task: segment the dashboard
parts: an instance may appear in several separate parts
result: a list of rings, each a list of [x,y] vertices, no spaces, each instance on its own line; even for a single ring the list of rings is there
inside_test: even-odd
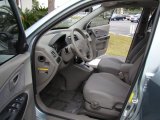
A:
[[[59,30],[53,30],[49,31],[42,36],[41,37],[37,43],[36,45],[35,54],[35,64],[36,78],[37,92],[39,92],[45,88],[54,77],[59,70],[63,69],[69,65],[72,64],[75,57],[76,56],[77,56],[75,51],[73,51],[73,47],[74,48],[72,44],[71,35],[72,30],[68,29],[61,29]],[[94,49],[98,50],[101,52],[101,46],[105,46],[105,45],[104,41],[106,42],[106,40],[102,40],[100,39],[104,36],[103,30],[95,29],[95,33],[94,31],[89,32],[89,34],[88,35],[87,31],[83,31],[89,41],[93,43],[93,46],[95,43]],[[79,50],[84,48],[83,43],[83,37],[80,33],[75,31],[74,36],[74,37],[77,47]]]
[[[36,45],[35,54],[35,62],[36,80],[37,91],[38,93],[45,88],[54,77],[58,71],[58,70],[62,69],[66,67],[71,63],[72,63],[74,58],[75,58],[75,54],[73,50],[72,49],[71,34],[71,30],[53,30],[55,31],[50,31],[43,35],[39,40]],[[81,41],[82,39],[83,41],[83,36],[79,33],[77,33],[75,31],[74,38],[77,43],[77,45],[80,45]],[[84,31],[84,32],[88,38],[89,39],[91,39],[86,31]]]
[[[74,57],[74,54],[71,48],[71,37],[70,35],[71,31],[67,30],[63,31],[62,33],[62,31],[50,32],[47,33],[41,37],[36,46],[35,56],[35,60],[36,76],[37,91],[40,92],[53,78],[59,69],[61,69],[65,67],[71,62]],[[75,41],[78,41],[79,37],[80,38],[79,36],[75,34]]]
[[[50,42],[49,41],[49,46],[53,48],[53,50],[54,48],[56,52],[60,55],[61,50],[67,46],[68,44],[66,41],[66,34],[57,34],[57,36],[56,34]],[[56,40],[56,41],[55,42],[55,40]]]
[[[56,52],[61,56],[61,53],[62,49],[66,47],[71,44],[71,36],[67,36],[66,34],[56,34],[51,40],[49,43],[49,46],[53,48],[53,50],[54,48]],[[74,35],[75,41],[78,41],[78,36],[76,35]]]

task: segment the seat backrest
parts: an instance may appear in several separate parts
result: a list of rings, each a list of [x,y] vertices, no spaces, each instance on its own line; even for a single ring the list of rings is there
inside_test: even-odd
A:
[[[142,40],[134,47],[130,53],[127,58],[126,63],[133,63],[143,54],[146,47],[147,42],[149,38],[152,28],[154,20],[157,10],[158,9],[155,9],[152,15],[148,25],[148,29],[146,33],[144,38],[142,39],[144,40]]]
[[[142,54],[135,62],[129,72],[128,80],[127,83],[131,85],[134,80],[135,77],[137,73],[139,67],[144,54]]]
[[[125,82],[129,84],[132,84],[132,82],[136,74],[136,70],[137,71],[139,66],[144,53],[146,49],[147,41],[145,44],[144,43],[142,47],[141,45],[141,49],[138,51],[137,52],[133,57],[131,62],[128,64],[132,64],[133,66],[129,69],[128,74],[126,74],[124,73],[126,77],[125,78]],[[148,32],[145,39],[148,39],[150,34],[150,32]],[[143,43],[142,41],[141,43]]]
[[[133,58],[132,60],[133,64],[132,68],[129,70],[128,81],[127,82],[128,84],[132,84],[132,83],[137,72],[139,66],[144,54],[145,50],[146,50],[147,42],[143,45],[143,46],[137,53]],[[152,29],[148,30],[144,39],[148,41],[151,31],[151,30]]]
[[[146,40],[141,40],[132,50],[128,56],[126,62],[127,63],[134,63],[136,59],[136,57],[139,51],[141,51],[144,46],[145,46],[146,42]]]
[[[149,22],[148,29],[143,40],[140,41],[131,52],[129,56],[129,60],[128,62],[133,64],[132,68],[129,70],[128,79],[128,81],[125,81],[129,84],[133,84],[132,83],[134,80],[136,75],[142,59],[145,51],[146,49],[147,44],[150,36],[150,32],[151,33],[154,20],[157,10],[156,8],[154,12],[155,13],[153,13],[151,18]]]
[[[142,40],[142,42],[139,43],[136,47],[138,48],[136,49],[136,53],[135,52],[132,52],[132,59],[130,60],[130,63],[134,64],[135,61],[145,52],[146,47],[151,32],[151,29],[148,30],[144,39]],[[137,46],[138,46],[138,47]]]

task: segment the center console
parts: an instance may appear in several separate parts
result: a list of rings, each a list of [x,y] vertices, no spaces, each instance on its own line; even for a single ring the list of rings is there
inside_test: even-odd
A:
[[[93,68],[89,66],[82,62],[83,63],[78,64],[74,64],[69,66],[65,69],[62,70],[61,73],[65,79],[66,81],[66,89],[69,90],[75,90],[79,87],[82,82],[83,84],[83,81],[87,80],[93,72],[94,70]]]

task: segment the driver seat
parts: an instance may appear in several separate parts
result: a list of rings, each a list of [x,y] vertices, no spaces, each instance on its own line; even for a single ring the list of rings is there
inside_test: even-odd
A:
[[[98,73],[92,74],[85,84],[83,91],[85,102],[85,108],[87,111],[89,113],[87,114],[92,116],[104,118],[111,119],[118,117],[121,110],[123,106],[123,104],[126,98],[133,80],[135,76],[143,56],[142,54],[135,62],[129,72],[129,77],[127,82],[126,83],[121,80],[116,76],[112,74],[108,73]]]

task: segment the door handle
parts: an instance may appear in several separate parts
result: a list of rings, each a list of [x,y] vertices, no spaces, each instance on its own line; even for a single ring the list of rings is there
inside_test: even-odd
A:
[[[17,74],[16,77],[13,78],[13,83],[16,84],[18,80],[19,76]]]
[[[15,89],[15,87],[18,83],[19,78],[19,74],[15,75],[10,81],[10,89],[11,91],[14,87]]]

